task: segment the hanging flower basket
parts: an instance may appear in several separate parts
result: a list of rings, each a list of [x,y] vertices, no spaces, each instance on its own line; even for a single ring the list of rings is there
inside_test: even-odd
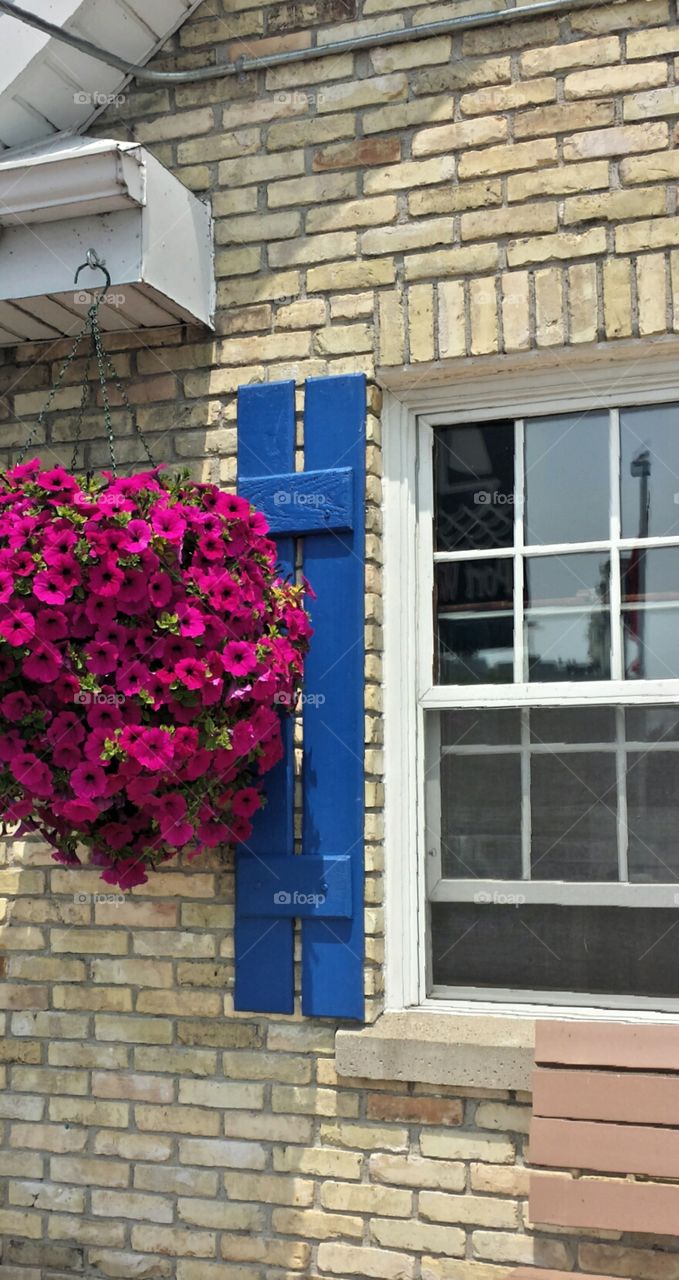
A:
[[[78,480],[60,467],[44,471],[36,459],[0,476],[0,817],[46,837],[60,862],[78,864],[83,845],[106,882],[127,889],[147,880],[147,871],[183,851],[192,859],[206,849],[248,841],[253,815],[262,803],[262,777],[282,756],[280,711],[295,705],[311,628],[302,600],[303,588],[283,581],[275,572],[275,549],[264,519],[242,499],[183,476],[166,477],[158,468],[124,479],[107,472],[95,479]]]

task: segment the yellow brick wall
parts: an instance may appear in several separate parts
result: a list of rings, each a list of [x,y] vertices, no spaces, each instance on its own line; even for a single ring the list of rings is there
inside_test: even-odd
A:
[[[634,0],[409,43],[186,87],[129,89],[123,105],[100,118],[95,132],[143,142],[191,188],[211,198],[216,220],[218,299],[216,335],[185,327],[112,336],[108,345],[137,417],[159,458],[230,486],[235,480],[235,390],[240,383],[364,370],[370,380],[366,626],[367,990],[369,1017],[379,1012],[382,986],[381,529],[379,367],[413,366],[412,378],[427,380],[427,364],[556,347],[653,337],[679,329],[679,216],[676,211],[679,30],[667,0]],[[0,1051],[0,1280],[66,1280],[67,1276],[185,1280],[502,1280],[516,1262],[646,1280],[677,1280],[676,1241],[533,1230],[527,1220],[524,1153],[528,1098],[422,1085],[337,1079],[333,1023],[233,1014],[233,868],[215,857],[189,869],[169,869],[123,903],[89,872],[66,873],[38,846],[13,842],[0,851],[1,1016],[7,1033]],[[487,0],[405,7],[397,0],[292,0],[265,8],[247,0],[208,0],[153,65],[176,70],[486,9]],[[24,344],[0,362],[0,448],[2,460],[33,424],[69,344]],[[83,360],[72,367],[35,445],[49,461],[70,461]],[[84,462],[95,469],[108,461],[100,407],[93,384],[83,423]],[[131,423],[115,409],[121,463],[142,461]]]

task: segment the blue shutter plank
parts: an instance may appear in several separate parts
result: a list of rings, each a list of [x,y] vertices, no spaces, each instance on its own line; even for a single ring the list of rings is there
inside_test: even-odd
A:
[[[350,468],[341,468],[333,471],[321,472],[306,471],[273,477],[260,476],[240,482],[239,492],[264,514],[270,526],[271,532],[277,535],[300,535],[312,532],[351,530],[353,518],[353,474]]]
[[[243,899],[240,914],[274,918],[349,918],[352,913],[351,878],[351,860],[348,856],[331,857],[297,856],[289,857],[274,854],[261,858],[243,860],[240,871],[240,889]]]
[[[256,815],[251,838],[247,845],[239,847],[236,857],[235,1008],[239,1011],[292,1013],[294,1008],[294,954],[293,921],[288,918],[253,917],[248,913],[248,873],[259,859],[274,850],[291,856],[294,851],[294,826],[292,721],[288,717],[283,725],[284,757],[266,777],[267,806]],[[250,478],[290,472],[294,466],[295,428],[295,382],[286,382],[240,387],[238,395],[238,470],[239,493]],[[294,575],[295,546],[292,537],[281,537],[277,544],[279,565],[284,576]]]
[[[304,739],[302,856],[348,855],[351,861],[352,918],[308,919],[302,922],[302,1013],[309,1015],[357,1019],[364,1017],[363,969],[364,965],[364,646],[366,384],[363,374],[308,380],[306,384],[304,437],[306,466],[311,471],[351,467],[353,474],[353,515],[351,531],[311,534],[304,539],[304,572],[318,598],[310,602],[314,634],[305,667]]]

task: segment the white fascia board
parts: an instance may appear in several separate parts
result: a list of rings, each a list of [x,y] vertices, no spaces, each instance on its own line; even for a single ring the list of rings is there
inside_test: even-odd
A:
[[[74,274],[92,248],[104,263],[111,279],[111,293],[133,291],[135,328],[184,320],[212,327],[215,303],[213,229],[210,209],[141,146],[100,140],[93,146],[81,139],[81,155],[72,146],[58,162],[53,149],[41,164],[35,152],[29,169],[13,162],[5,171],[7,175],[29,173],[33,192],[41,193],[42,205],[24,216],[17,213],[0,232],[0,308],[5,318],[0,325],[0,345],[13,345],[12,334],[37,339],[71,332],[73,314],[84,314],[87,305],[79,294],[102,287],[105,277],[89,269],[81,274],[76,291]],[[109,163],[108,177],[116,176],[111,166],[114,154],[120,159],[119,184],[107,198],[107,211],[93,211],[91,205],[102,195],[96,184],[100,164]],[[70,166],[71,184],[60,207],[57,202],[59,183],[53,182],[53,203],[47,190],[64,165]],[[130,328],[123,315],[102,308],[102,327]],[[0,161],[0,189],[4,167]]]
[[[0,225],[32,224],[113,211],[145,203],[145,168],[141,147],[107,142],[105,148],[82,148],[82,154],[72,148],[46,155],[35,154],[16,159],[0,160]]]

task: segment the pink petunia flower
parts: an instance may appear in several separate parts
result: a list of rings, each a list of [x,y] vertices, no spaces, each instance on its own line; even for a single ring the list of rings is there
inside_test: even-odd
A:
[[[152,526],[155,534],[173,542],[179,542],[183,536],[186,526],[185,520],[176,507],[158,507],[153,510],[152,517]]]
[[[253,672],[257,667],[256,646],[250,642],[240,641],[231,641],[225,645],[221,656],[224,669],[227,673],[237,677],[247,675]]]
[[[0,633],[13,647],[21,647],[27,644],[35,634],[35,622],[32,614],[25,610],[17,609],[0,620]]]
[[[38,646],[23,662],[22,671],[27,678],[40,683],[48,684],[57,679],[62,662],[61,657],[53,647]]]
[[[101,767],[93,763],[87,763],[77,767],[71,776],[71,786],[76,796],[80,799],[93,799],[103,794],[106,786],[106,774]]]

